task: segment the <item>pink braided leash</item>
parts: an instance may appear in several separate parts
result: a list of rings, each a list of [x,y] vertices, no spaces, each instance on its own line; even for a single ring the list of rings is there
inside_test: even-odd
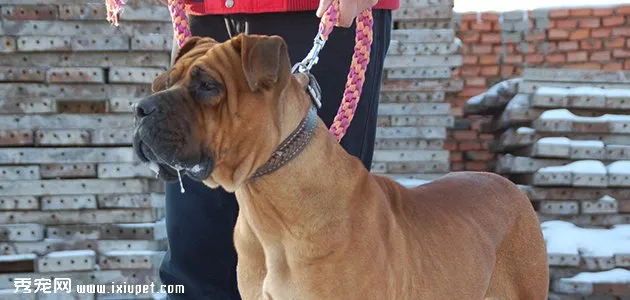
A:
[[[352,120],[359,102],[365,77],[365,73],[369,62],[371,45],[373,40],[372,28],[373,24],[372,11],[368,8],[357,16],[356,21],[356,31],[354,52],[341,104],[329,130],[335,137],[338,142],[343,138]],[[191,34],[183,0],[168,0],[168,6],[170,13],[175,37],[180,48],[191,35]],[[338,21],[339,1],[335,0],[322,17],[320,22],[318,35],[325,43]],[[125,3],[125,0],[106,0],[107,20],[114,25],[118,27],[120,14]]]

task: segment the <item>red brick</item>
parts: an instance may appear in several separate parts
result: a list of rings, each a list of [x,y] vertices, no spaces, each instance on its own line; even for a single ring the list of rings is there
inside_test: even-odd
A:
[[[516,49],[515,45],[511,44],[504,44],[502,45],[497,45],[493,46],[494,50],[494,53],[500,53],[511,54],[516,53]]]
[[[626,60],[624,63],[623,68],[625,70],[630,70],[630,60]]]
[[[494,140],[494,138],[495,138],[493,134],[485,133],[483,133],[479,135],[479,139],[481,140],[490,141]]]
[[[539,43],[537,46],[537,52],[539,53],[543,53],[547,54],[548,53],[552,53],[557,52],[557,42],[545,42],[543,43]]]
[[[561,29],[549,29],[548,34],[549,39],[552,40],[564,40],[568,38],[569,37],[569,33],[567,30]]]
[[[491,43],[496,44],[501,43],[502,39],[501,34],[497,33],[484,33],[481,37],[481,42],[484,43]]]
[[[443,145],[443,149],[446,150],[453,151],[457,149],[457,141],[451,139],[447,139],[449,140],[444,141]]]
[[[578,9],[571,9],[569,13],[570,13],[570,16],[575,17],[580,17],[591,16],[593,12],[593,10],[589,8],[580,8]]]
[[[479,59],[479,63],[482,65],[494,65],[498,63],[500,58],[500,56],[498,55],[481,55]]]
[[[526,38],[528,42],[537,41],[542,41],[546,39],[546,35],[545,32],[531,32],[533,33],[529,33]]]
[[[482,148],[481,143],[477,141],[464,141],[459,143],[458,148],[461,152],[462,151],[481,150]]]
[[[591,61],[598,62],[602,62],[609,61],[611,58],[611,51],[609,50],[605,51],[599,51],[591,53],[590,58]]]
[[[551,27],[550,25],[550,28],[567,29],[574,29],[578,27],[578,21],[575,19],[562,19],[564,20],[559,20],[555,21],[555,26]]]
[[[486,171],[489,167],[488,162],[482,161],[469,161],[465,163],[465,169],[469,171]]]
[[[577,50],[579,49],[579,45],[577,41],[562,41],[558,42],[558,48],[556,48],[560,51],[570,51]]]
[[[499,74],[499,67],[497,66],[484,66],[486,67],[482,67],[481,72],[482,75],[485,76],[495,76]]]
[[[455,162],[457,163],[452,163],[450,166],[450,170],[453,172],[464,171],[464,163],[462,162]]]
[[[488,88],[484,86],[482,87],[473,87],[467,86],[459,93],[458,94],[459,97],[471,97],[484,93]]]
[[[489,150],[491,145],[492,145],[493,141],[485,141],[481,142],[482,149],[485,150]]]
[[[566,58],[564,54],[550,54],[545,57],[547,63],[564,63],[566,62]]]
[[[449,157],[450,162],[461,162],[463,161],[463,157],[462,152],[450,152]]]
[[[593,29],[591,34],[593,38],[600,38],[609,37],[612,33],[612,29],[608,28],[596,28],[598,29]]]
[[[478,66],[465,66],[461,68],[461,74],[464,76],[477,76],[480,72],[481,68]]]
[[[611,16],[613,13],[613,9],[611,8],[594,8],[593,11],[593,16]]]
[[[509,64],[513,64],[522,63],[523,61],[523,56],[521,55],[506,55],[504,58],[504,63]]]
[[[500,75],[503,77],[508,78],[506,77],[511,77],[513,76],[515,72],[515,68],[514,66],[504,65],[502,67],[501,65]]]
[[[486,87],[486,78],[482,77],[473,77],[471,78],[466,78],[465,80],[465,84],[466,86],[481,87]]]
[[[580,48],[584,50],[597,50],[602,48],[602,41],[600,40],[588,39],[590,40],[581,41],[580,44]]]
[[[625,5],[627,6],[620,6],[616,8],[616,14],[619,15],[630,15],[630,5]]]
[[[612,71],[616,71],[623,70],[623,64],[619,62],[610,62],[605,64],[604,64],[602,68],[603,70]]]
[[[579,27],[582,28],[597,28],[601,26],[601,19],[599,18],[586,18],[584,19],[580,19],[579,22]]]
[[[455,118],[459,118],[464,116],[464,114],[463,107],[451,107],[450,112],[451,110],[451,116],[452,114]]]
[[[549,12],[549,17],[552,18],[564,18],[569,16],[569,10],[567,9],[554,9]]]
[[[463,64],[466,65],[474,65],[478,63],[479,59],[479,57],[474,55],[464,55],[463,58]]]
[[[587,39],[590,35],[590,30],[588,29],[579,29],[570,33],[569,38],[569,40],[582,40]]]
[[[611,16],[603,18],[603,26],[608,27],[623,25],[625,22],[625,17],[623,16]]]
[[[500,14],[498,13],[485,12],[481,14],[481,20],[490,21],[498,21],[500,18]]]
[[[481,34],[478,32],[468,31],[466,32],[461,32],[459,36],[462,41],[466,43],[474,43],[479,42]]]
[[[462,21],[476,21],[478,20],[478,16],[477,13],[462,13],[460,16]]]
[[[588,53],[585,51],[576,51],[572,52],[569,52],[567,55],[567,61],[570,62],[583,62],[587,61],[588,57]]]
[[[470,21],[461,21],[461,22],[457,28],[459,29],[459,32],[468,32],[470,29]]]
[[[472,22],[470,26],[471,30],[474,30],[484,32],[490,32],[493,30],[493,26],[491,22],[486,21],[484,22]]]
[[[526,54],[531,54],[536,52],[536,48],[535,44],[531,43],[526,43],[527,47],[523,47],[524,44],[521,44],[515,47],[516,50],[515,53]],[[514,45],[510,45],[508,46],[512,46]]]
[[[613,36],[630,37],[630,27],[615,27],[617,28],[613,28],[612,33]]]
[[[590,62],[592,63],[579,63],[569,64],[562,66],[565,69],[574,69],[593,70],[599,70],[601,69],[601,65],[602,64]]]
[[[491,54],[493,49],[491,45],[472,45],[472,53],[475,54]]]
[[[455,68],[452,73],[452,76],[455,78],[461,75],[461,68]]]
[[[618,58],[630,58],[630,50],[626,49],[614,49],[613,52],[613,57]],[[482,70],[483,72],[483,69]]]
[[[543,55],[539,54],[529,54],[525,56],[525,61],[529,64],[541,64],[543,63],[545,59]]]
[[[605,41],[605,48],[607,49],[624,48],[625,46],[626,40],[623,38],[618,37],[620,38],[615,38],[608,40]]]
[[[486,162],[491,160],[494,158],[494,154],[487,151],[468,151],[464,153],[464,157],[468,160],[475,161],[482,161]]]
[[[459,141],[464,140],[473,140],[477,139],[478,134],[476,131],[468,130],[456,130],[458,131],[453,131],[453,137],[457,140]]]

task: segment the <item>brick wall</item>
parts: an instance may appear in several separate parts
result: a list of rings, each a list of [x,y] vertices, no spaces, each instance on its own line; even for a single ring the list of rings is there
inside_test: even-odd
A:
[[[503,13],[469,13],[459,14],[456,18],[457,35],[463,43],[463,66],[455,72],[454,76],[464,80],[464,88],[457,96],[450,99],[456,120],[444,146],[451,150],[451,169],[455,171],[460,170],[492,170],[495,157],[488,149],[488,140],[493,140],[491,116],[471,115],[464,117],[463,105],[470,97],[480,94],[496,83],[506,79],[520,76],[525,67],[543,67],[581,69],[630,70],[630,5],[621,6],[524,11],[515,11]]]

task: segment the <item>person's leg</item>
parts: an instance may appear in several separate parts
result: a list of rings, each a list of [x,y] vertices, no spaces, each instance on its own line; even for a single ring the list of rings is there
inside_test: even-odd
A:
[[[348,153],[361,159],[368,170],[371,166],[376,132],[378,104],[384,60],[390,42],[391,30],[391,10],[374,10],[373,43],[371,48],[370,59],[360,100],[351,124],[341,143]],[[319,63],[313,67],[312,72],[318,80],[322,90],[322,108],[317,112],[328,127],[333,121],[341,101],[350,65],[355,43],[355,26],[350,28],[334,28],[320,55]],[[292,64],[299,62],[304,58],[313,45],[313,39],[317,32],[320,20],[311,12],[297,12],[282,14],[264,14],[247,16],[249,34],[279,35],[284,38],[287,43]]]
[[[234,194],[228,193],[221,189],[213,190],[183,175],[184,195],[180,191],[179,183],[170,183],[165,185],[166,199],[166,221],[169,249],[160,267],[160,278],[163,284],[181,284],[185,286],[185,294],[171,294],[168,299],[240,299],[236,284],[236,254],[233,244],[233,230],[238,212],[238,207]],[[205,16],[201,18],[191,18],[191,30],[194,36],[209,36],[220,42],[230,38],[223,16]]]

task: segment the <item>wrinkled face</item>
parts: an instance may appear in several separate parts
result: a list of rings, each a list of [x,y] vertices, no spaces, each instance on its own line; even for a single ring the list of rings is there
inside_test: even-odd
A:
[[[196,180],[203,181],[211,187],[232,184],[250,171],[255,161],[261,159],[251,153],[271,153],[278,140],[278,97],[291,79],[290,64],[285,42],[279,37],[240,35],[224,43],[218,43],[209,38],[193,37],[179,50],[174,66],[154,80],[153,87],[154,94],[140,101],[135,107],[136,124],[134,138],[134,149],[141,160],[159,166],[159,178],[166,181],[177,180],[177,169]]]

